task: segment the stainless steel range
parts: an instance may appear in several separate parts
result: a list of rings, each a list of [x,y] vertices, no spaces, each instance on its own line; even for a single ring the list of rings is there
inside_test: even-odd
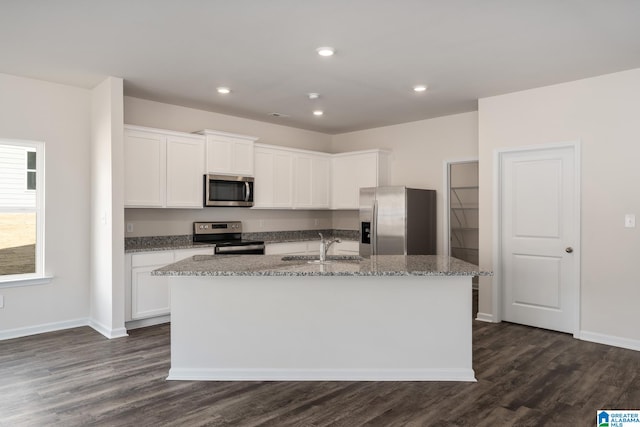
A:
[[[229,222],[194,222],[193,227],[193,240],[194,244],[215,244],[215,254],[264,254],[265,245],[263,241],[251,241],[242,239],[242,225],[240,221],[233,221]]]

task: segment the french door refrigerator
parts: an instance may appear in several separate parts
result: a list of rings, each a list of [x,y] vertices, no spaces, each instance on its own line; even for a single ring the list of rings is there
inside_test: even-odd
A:
[[[401,186],[373,187],[361,188],[359,203],[360,237],[359,252],[361,256],[366,257],[373,255],[436,255],[436,190],[413,189]]]

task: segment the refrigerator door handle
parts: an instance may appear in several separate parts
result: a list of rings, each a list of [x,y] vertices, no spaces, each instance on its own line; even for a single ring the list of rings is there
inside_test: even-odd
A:
[[[377,255],[377,240],[378,232],[377,234],[378,203],[376,199],[373,204],[372,210],[371,233],[371,240],[372,250],[371,255]]]

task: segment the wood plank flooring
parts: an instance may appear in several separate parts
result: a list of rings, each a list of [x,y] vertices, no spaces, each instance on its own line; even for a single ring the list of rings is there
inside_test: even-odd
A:
[[[474,366],[478,383],[428,382],[204,382],[166,381],[170,359],[169,326],[163,325],[130,331],[129,337],[109,341],[87,327],[4,341],[0,341],[0,426],[388,426],[541,426],[548,425],[593,426],[598,409],[640,409],[640,352],[575,340],[569,335],[507,323],[493,324],[474,321]]]

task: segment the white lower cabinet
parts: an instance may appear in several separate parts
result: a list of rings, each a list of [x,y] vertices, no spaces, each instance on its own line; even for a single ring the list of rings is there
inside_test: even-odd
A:
[[[302,255],[313,254],[313,251],[317,251],[319,247],[319,242],[303,241],[298,242],[269,243],[265,245],[265,255]]]
[[[332,245],[329,250],[329,254],[334,255],[359,255],[359,241],[342,241]]]
[[[195,255],[208,254],[213,254],[213,247],[198,249],[188,249],[128,254],[127,266],[130,266],[130,273],[126,282],[128,286],[127,294],[130,308],[127,312],[126,321],[146,319],[163,316],[170,314],[170,294],[167,276],[151,276],[152,271],[172,263]]]
[[[319,239],[312,241],[289,242],[277,243],[270,243],[265,246],[265,255],[319,255],[320,242]],[[333,243],[327,254],[334,255],[359,255],[359,245],[358,241],[342,241],[339,243]]]

